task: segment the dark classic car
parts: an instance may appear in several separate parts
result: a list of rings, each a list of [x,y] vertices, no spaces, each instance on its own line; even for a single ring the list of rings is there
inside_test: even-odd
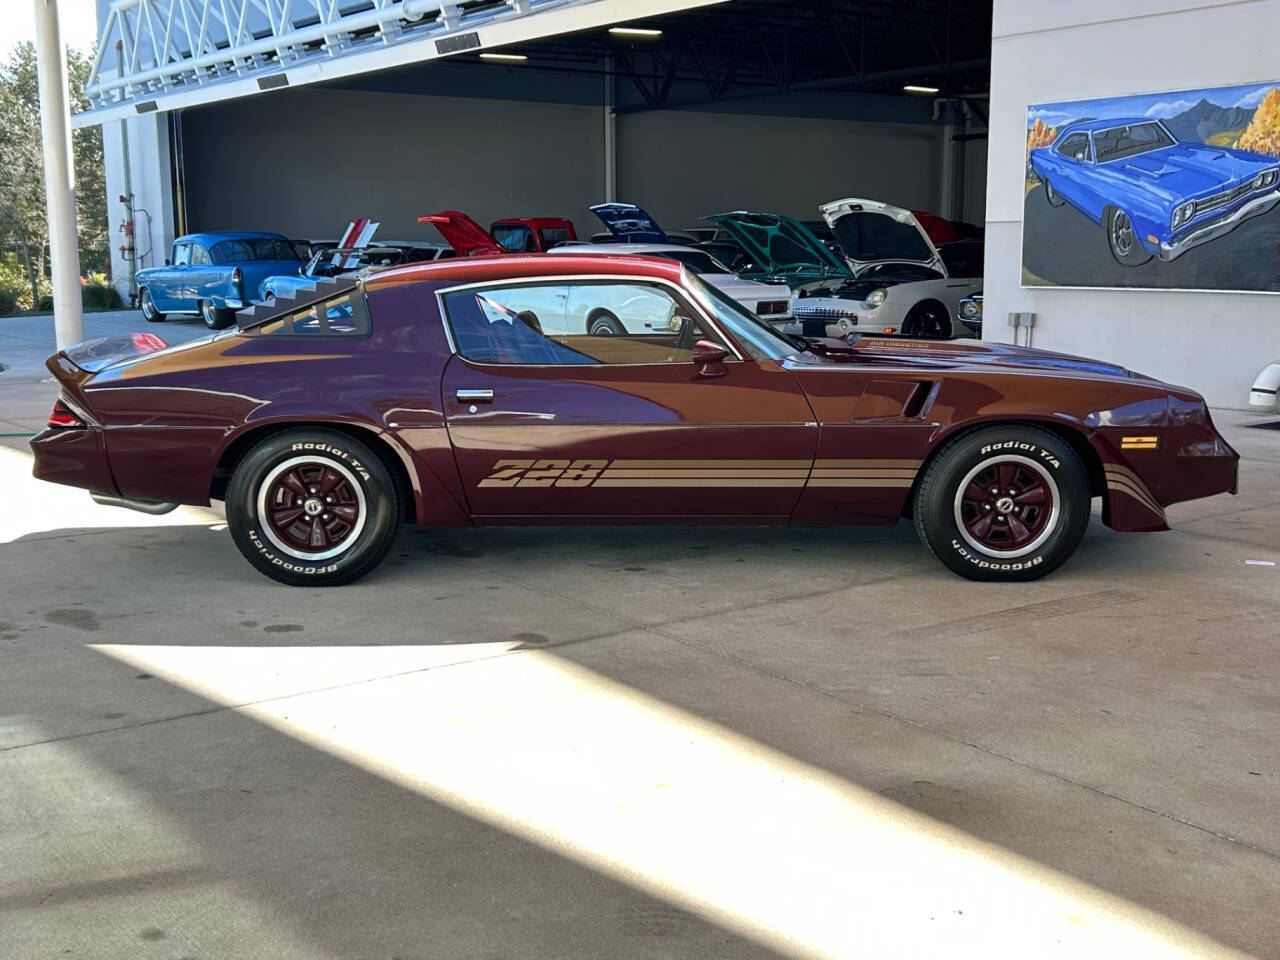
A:
[[[164,266],[143,269],[137,273],[139,305],[145,319],[151,322],[162,322],[167,314],[198,313],[209,329],[223,329],[233,324],[235,311],[244,307],[256,296],[263,280],[272,275],[297,273],[304,261],[290,240],[279,234],[247,231],[188,234],[176,239]]]
[[[651,523],[892,524],[910,516],[926,546],[952,571],[977,580],[1029,580],[1054,570],[1074,552],[1088,524],[1092,497],[1102,497],[1104,523],[1122,531],[1165,530],[1167,504],[1235,490],[1238,456],[1217,433],[1201,396],[1107,364],[1006,345],[888,339],[802,341],[782,336],[674,260],[583,255],[483,257],[391,268],[362,278],[323,280],[305,298],[244,311],[238,329],[151,353],[156,338],[93,342],[57,353],[47,364],[63,389],[46,430],[32,440],[36,477],[89,489],[100,500],[151,511],[224,499],[231,536],[250,564],[288,584],[340,584],[364,575],[380,563],[401,521],[426,525]],[[663,296],[680,322],[646,336],[595,336],[565,322],[558,302],[623,301],[628,290],[642,303]]]
[[[1052,145],[1029,150],[1031,171],[1042,181],[1047,202],[1055,207],[1068,203],[1105,228],[1112,256],[1122,265],[1135,266],[1157,257],[1168,262],[1193,248],[1228,233],[1244,221],[1270,211],[1280,200],[1280,165],[1275,158],[1229,148],[1176,140],[1161,121],[1145,117],[1082,121],[1065,126]]]

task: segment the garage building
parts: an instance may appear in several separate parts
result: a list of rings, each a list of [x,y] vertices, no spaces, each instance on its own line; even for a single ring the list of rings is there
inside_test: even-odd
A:
[[[194,230],[269,229],[297,237],[333,238],[356,216],[379,220],[381,238],[438,240],[417,218],[442,209],[462,209],[483,223],[507,216],[568,216],[584,237],[599,229],[587,206],[614,199],[639,203],[671,230],[694,226],[706,215],[743,208],[815,220],[819,203],[847,196],[871,198],[986,226],[986,338],[1105,358],[1148,374],[1197,388],[1216,406],[1243,407],[1256,372],[1280,353],[1280,301],[1261,293],[1052,288],[1027,285],[1022,252],[1024,219],[1041,196],[1025,187],[1028,108],[1035,104],[1267,81],[1274,71],[1267,24],[1280,24],[1280,0],[1188,4],[1170,0],[1049,4],[991,0],[733,2],[573,0],[439,4],[422,0],[352,4],[319,40],[314,6],[272,25],[260,14],[236,35],[212,18],[192,45],[156,27],[168,22],[170,0],[99,1],[104,51],[99,80],[112,81],[115,42],[123,37],[123,78],[137,81],[106,91],[77,123],[103,122],[112,223],[125,220],[126,170],[137,213],[137,268],[161,263],[174,236]],[[126,293],[130,265],[117,254],[113,273]],[[1194,56],[1145,55],[1179,48],[1195,36]],[[1031,329],[1008,326],[1011,312],[1035,319]],[[182,64],[213,64],[182,75]]]

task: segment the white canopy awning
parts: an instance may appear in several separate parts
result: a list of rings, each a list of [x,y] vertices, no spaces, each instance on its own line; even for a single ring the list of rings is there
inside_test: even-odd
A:
[[[375,71],[405,64],[607,26],[719,2],[724,0],[346,0],[127,0],[113,0],[86,90],[92,107],[72,117],[76,127],[142,114],[169,110]]]

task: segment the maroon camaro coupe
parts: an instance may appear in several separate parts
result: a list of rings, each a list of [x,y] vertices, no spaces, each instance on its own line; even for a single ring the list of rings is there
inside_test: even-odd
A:
[[[241,313],[239,327],[171,349],[151,335],[93,341],[54,355],[47,364],[63,388],[46,430],[33,440],[36,477],[86,488],[100,500],[152,511],[223,499],[232,537],[249,562],[274,579],[295,585],[348,583],[378,565],[403,520],[425,525],[641,523],[891,524],[910,516],[926,546],[952,571],[979,580],[1029,580],[1055,569],[1076,550],[1088,522],[1092,497],[1101,497],[1103,522],[1121,531],[1166,530],[1165,505],[1235,490],[1238,456],[1216,432],[1202,397],[1111,365],[1003,345],[879,339],[806,341],[785,338],[671,260],[584,255],[508,256],[420,264],[322,284],[294,298]],[[601,308],[619,317],[626,333],[588,335],[586,320]]]

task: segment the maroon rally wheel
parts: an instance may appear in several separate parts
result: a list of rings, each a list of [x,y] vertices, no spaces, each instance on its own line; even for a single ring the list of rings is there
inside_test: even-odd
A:
[[[928,548],[950,569],[974,580],[1029,580],[1043,576],[1064,563],[1078,546],[1088,524],[1091,493],[1087,471],[1070,443],[1048,430],[1026,424],[980,429],[959,436],[943,447],[925,468],[914,495],[913,514],[917,531]]]
[[[335,430],[307,428],[273,434],[260,441],[237,464],[226,491],[227,521],[238,548],[254,566],[274,579],[293,585],[335,585],[352,581],[370,571],[382,560],[393,541],[400,513],[397,487],[383,458],[367,445]]]
[[[960,484],[955,497],[956,522],[966,541],[974,548],[990,556],[1013,557],[1030,553],[1050,535],[1061,514],[1060,494],[1056,483],[1045,467],[1023,456],[1000,456],[989,458],[974,467]]]
[[[275,467],[259,487],[258,514],[263,523],[264,533],[278,548],[295,557],[318,560],[337,556],[358,539],[367,515],[363,491],[358,481],[348,468],[340,464],[318,461],[305,456],[288,459]]]

